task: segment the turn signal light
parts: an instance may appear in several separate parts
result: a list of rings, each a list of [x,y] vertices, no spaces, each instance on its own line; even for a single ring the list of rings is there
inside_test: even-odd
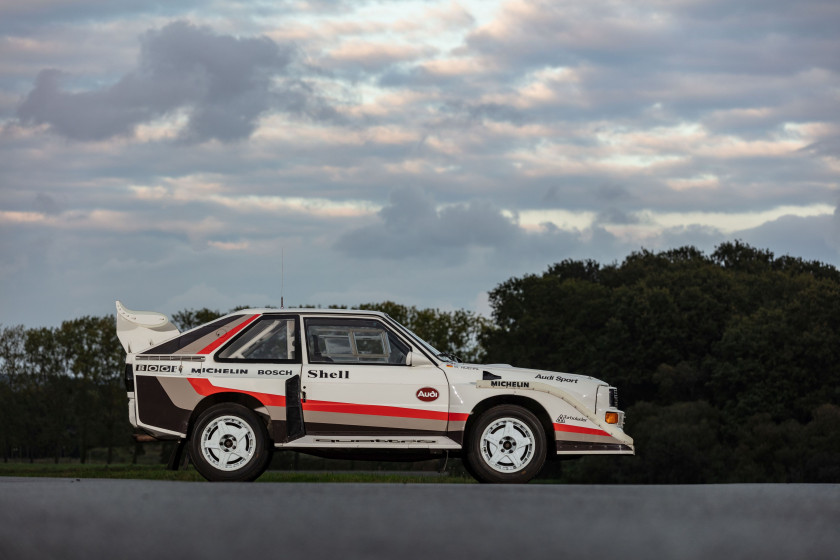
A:
[[[615,412],[606,412],[605,417],[605,419],[606,423],[611,424],[618,424],[619,420],[619,414]]]

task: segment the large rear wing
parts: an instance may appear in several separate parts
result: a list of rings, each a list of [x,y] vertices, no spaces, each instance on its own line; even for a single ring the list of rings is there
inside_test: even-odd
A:
[[[120,301],[116,301],[116,327],[118,337],[126,353],[137,353],[170,339],[180,334],[179,330],[170,322],[166,316],[160,313],[147,311],[133,311],[124,307]]]

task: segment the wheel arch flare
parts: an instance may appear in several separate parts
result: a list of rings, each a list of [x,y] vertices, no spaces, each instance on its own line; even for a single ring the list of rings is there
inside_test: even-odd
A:
[[[517,394],[512,396],[521,397],[533,402],[545,415],[535,413],[547,430],[547,442],[556,444],[557,454],[608,453],[634,454],[634,440],[625,433],[620,425],[610,424],[598,417],[598,411],[590,409],[574,394],[547,383],[528,381],[525,387],[517,388]],[[476,388],[494,390],[493,380],[484,378],[475,383]],[[563,405],[559,410],[545,398]],[[529,399],[521,393],[530,393],[534,395],[534,399]],[[497,395],[501,398],[510,398],[510,395]],[[552,419],[559,412],[557,420]]]
[[[468,444],[473,425],[484,412],[498,405],[515,405],[526,409],[533,413],[539,420],[545,434],[547,442],[553,447],[555,444],[555,434],[551,417],[545,407],[535,399],[522,395],[503,394],[491,396],[482,400],[475,405],[470,413],[464,428],[464,447]]]
[[[136,378],[136,397],[138,401],[138,426],[146,431],[164,439],[189,438],[197,420],[206,410],[216,405],[226,403],[242,405],[255,413],[266,426],[270,439],[282,438],[285,434],[285,400],[283,396],[229,388],[213,384],[210,379],[163,376],[158,377],[142,375]]]
[[[193,434],[193,429],[198,418],[208,409],[218,404],[228,403],[241,405],[253,411],[262,419],[266,426],[270,439],[274,442],[274,431],[269,413],[267,407],[259,399],[252,395],[246,393],[225,391],[211,394],[203,398],[196,406],[190,416],[187,434]]]

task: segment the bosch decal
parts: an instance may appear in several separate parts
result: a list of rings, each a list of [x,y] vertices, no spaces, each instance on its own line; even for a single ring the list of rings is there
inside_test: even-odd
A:
[[[258,375],[276,375],[278,376],[293,375],[293,370],[285,370],[287,369],[279,370],[265,370],[261,369],[256,371]]]
[[[429,387],[425,387],[418,390],[415,396],[420,400],[424,402],[431,402],[437,400],[440,395],[436,389]]]

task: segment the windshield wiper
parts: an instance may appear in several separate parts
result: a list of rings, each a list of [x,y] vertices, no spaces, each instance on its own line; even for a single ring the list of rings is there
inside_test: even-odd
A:
[[[456,356],[447,352],[440,352],[437,357],[443,358],[455,363],[462,363],[462,360]]]

